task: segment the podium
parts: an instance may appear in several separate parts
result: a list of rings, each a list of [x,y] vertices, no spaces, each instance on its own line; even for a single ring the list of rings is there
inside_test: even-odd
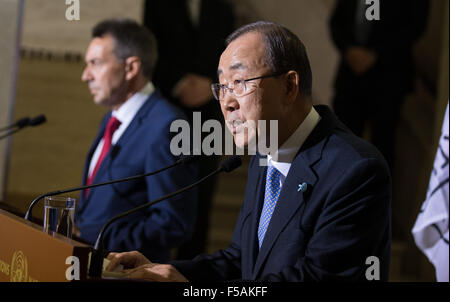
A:
[[[71,281],[70,275],[78,269],[80,280],[86,280],[87,276],[88,256],[92,248],[88,245],[76,241],[58,234],[51,235],[42,231],[42,226],[35,224],[8,212],[0,209],[0,282],[9,282],[13,281],[24,282],[33,282],[37,281],[52,282],[64,282]]]

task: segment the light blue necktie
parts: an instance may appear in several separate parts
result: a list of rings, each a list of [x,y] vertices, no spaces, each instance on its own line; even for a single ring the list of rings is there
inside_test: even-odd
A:
[[[280,181],[280,173],[277,169],[272,166],[269,166],[267,171],[265,192],[264,203],[260,218],[258,231],[258,235],[259,247],[261,248],[262,243],[270,221],[278,199],[281,190]]]

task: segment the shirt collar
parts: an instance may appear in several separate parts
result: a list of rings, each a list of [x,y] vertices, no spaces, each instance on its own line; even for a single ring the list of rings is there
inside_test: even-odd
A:
[[[141,90],[136,93],[131,97],[121,106],[116,110],[112,110],[112,115],[116,117],[121,123],[121,125],[128,125],[145,102],[152,93],[154,92],[155,88],[152,82],[148,82]]]
[[[293,134],[289,137],[277,151],[273,156],[267,155],[268,164],[273,166],[276,168],[286,177],[290,168],[292,162],[303,144],[312,131],[318,123],[320,119],[320,116],[314,108],[315,107],[311,107],[311,109],[304,121],[300,124]]]

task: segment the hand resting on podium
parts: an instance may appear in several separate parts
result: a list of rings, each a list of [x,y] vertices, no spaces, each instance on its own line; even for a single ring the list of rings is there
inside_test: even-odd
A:
[[[110,261],[104,257],[102,267],[102,278],[126,278],[126,276],[123,272],[123,266],[119,264],[115,265],[115,268],[111,270],[107,270],[108,265],[109,267]],[[91,263],[91,259],[92,253],[89,253],[88,258],[88,267],[90,267]]]
[[[125,274],[122,277],[127,278],[146,279],[145,280],[161,282],[188,282],[188,280],[179,272],[172,265],[166,264],[153,263],[140,253],[136,251],[131,252],[117,253],[111,253],[106,257],[110,262],[106,269],[107,272],[115,271],[119,265],[123,265],[124,269],[120,271]]]

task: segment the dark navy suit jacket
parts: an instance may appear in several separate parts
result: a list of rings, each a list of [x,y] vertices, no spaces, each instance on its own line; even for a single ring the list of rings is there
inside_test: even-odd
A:
[[[174,163],[178,158],[172,155],[170,148],[170,140],[177,133],[170,133],[171,121],[178,119],[185,119],[184,115],[162,98],[158,92],[154,92],[140,109],[128,127],[103,161],[94,179],[94,183],[98,183],[150,172]],[[196,209],[196,188],[150,207],[135,214],[122,218],[110,226],[105,234],[105,247],[110,251],[122,251],[139,250],[151,260],[165,262],[169,260],[170,249],[178,246],[192,235]],[[175,167],[158,174],[137,180],[124,182],[90,189],[87,199],[81,194],[75,220],[83,239],[93,244],[103,224],[113,216],[141,205],[177,190],[197,180],[197,168],[192,164]],[[103,134],[111,113],[108,113],[102,121],[99,132],[87,156],[83,177],[83,184],[86,184],[86,177],[92,155]]]
[[[315,106],[322,118],[300,149],[294,160],[284,183],[261,249],[258,248],[257,232],[259,220],[264,198],[265,180],[267,167],[259,166],[260,155],[253,156],[250,163],[244,201],[237,220],[231,246],[212,255],[199,255],[191,261],[175,261],[171,263],[191,281],[207,280],[212,281],[232,280],[236,279],[270,281],[366,280],[366,270],[371,277],[375,273],[372,260],[366,264],[366,259],[371,256],[378,256],[380,280],[387,280],[389,271],[391,236],[391,180],[389,170],[384,159],[373,146],[351,133],[331,112],[327,106]],[[298,185],[304,182],[309,186],[305,192],[298,191]]]

